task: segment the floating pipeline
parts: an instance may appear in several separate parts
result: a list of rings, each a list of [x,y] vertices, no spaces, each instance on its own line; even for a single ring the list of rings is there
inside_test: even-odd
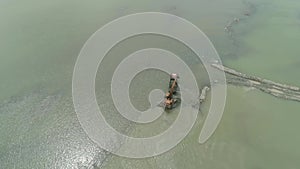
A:
[[[226,79],[227,83],[232,85],[239,86],[252,87],[262,91],[276,97],[288,100],[292,100],[295,101],[300,102],[300,88],[295,86],[292,86],[271,81],[272,80],[265,79],[258,77],[244,74],[237,71],[233,69],[223,66],[219,64],[211,64],[212,67],[218,69],[216,70],[224,71],[226,75]]]

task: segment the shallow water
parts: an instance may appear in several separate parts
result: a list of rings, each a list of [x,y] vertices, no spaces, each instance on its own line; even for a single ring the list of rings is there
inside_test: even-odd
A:
[[[106,153],[89,140],[79,125],[72,103],[71,92],[71,82],[73,67],[80,49],[90,35],[107,22],[124,15],[137,12],[150,11],[168,12],[188,19],[205,32],[213,42],[226,66],[232,67],[242,72],[267,78],[276,81],[300,86],[300,81],[298,77],[300,59],[299,55],[300,29],[300,2],[293,0],[284,1],[274,0],[253,1],[249,2],[237,0],[219,1],[191,1],[185,2],[177,0],[167,1],[133,1],[129,2],[107,1],[93,1],[89,2],[75,1],[50,1],[46,2],[34,1],[4,1],[0,1],[0,56],[0,76],[2,80],[0,86],[0,160],[1,168],[78,168],[99,166],[101,168],[173,168],[228,168],[232,169],[251,168],[298,168],[300,155],[298,126],[300,103],[282,100],[257,91],[244,88],[229,86],[226,109],[220,125],[211,139],[203,145],[198,144],[199,134],[209,106],[208,100],[202,107],[195,125],[190,134],[180,144],[170,151],[157,157],[140,160],[123,158]],[[105,110],[105,114],[109,122],[121,132],[128,126],[128,122],[117,114],[109,99],[110,76],[116,64],[124,57],[136,50],[146,47],[160,47],[171,51],[181,56],[191,66],[192,70],[200,75],[198,81],[201,87],[207,83],[205,72],[191,51],[179,43],[167,38],[155,36],[133,37],[112,50],[104,61],[110,65],[104,63],[97,74],[96,89],[99,106]],[[167,80],[167,75],[149,71],[133,80],[132,86],[133,104],[140,109],[144,109],[148,106],[147,97],[139,93],[149,92],[153,87],[164,88],[164,82],[153,82],[158,78]],[[163,115],[157,122],[144,126],[136,126],[129,134],[136,136],[149,136],[166,129],[176,117],[176,113]],[[235,18],[240,18],[240,22],[233,25],[233,32],[229,35],[223,28]],[[99,74],[104,70],[106,74]],[[249,16],[243,15],[249,12]]]

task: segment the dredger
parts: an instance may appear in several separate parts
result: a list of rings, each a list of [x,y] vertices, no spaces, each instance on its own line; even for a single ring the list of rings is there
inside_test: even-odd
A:
[[[176,96],[178,89],[178,81],[179,77],[178,74],[174,73],[171,73],[170,75],[170,79],[169,84],[168,91],[165,96],[164,103],[165,108],[168,109],[172,109],[176,107],[180,100],[179,98],[176,98]]]

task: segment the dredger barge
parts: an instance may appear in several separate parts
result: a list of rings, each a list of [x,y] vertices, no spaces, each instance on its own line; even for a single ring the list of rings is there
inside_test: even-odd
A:
[[[173,73],[171,74],[170,75],[170,79],[169,84],[168,91],[165,96],[165,98],[163,102],[165,109],[172,109],[176,107],[179,103],[180,102],[180,98],[178,96],[178,81],[179,77],[178,74],[174,73]]]

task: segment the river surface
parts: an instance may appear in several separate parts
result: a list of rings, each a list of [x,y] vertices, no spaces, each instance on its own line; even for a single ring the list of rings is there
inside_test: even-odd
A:
[[[198,138],[209,107],[209,100],[203,104],[193,129],[182,142],[170,151],[159,156],[145,159],[130,159],[112,155],[98,147],[89,139],[80,126],[73,108],[71,88],[73,68],[80,50],[87,39],[97,30],[106,23],[121,16],[138,12],[153,11],[171,13],[187,19],[199,27],[213,42],[224,64],[241,72],[300,87],[300,68],[300,1],[294,0],[241,0],[211,1],[207,0],[193,1],[168,0],[164,1],[155,0],[133,1],[85,1],[73,0],[33,1],[0,0],[0,7],[0,142],[0,168],[92,168],[115,169],[121,168],[130,169],[140,168],[147,169],[157,168],[166,169],[219,169],[297,169],[300,165],[300,137],[299,133],[300,103],[278,99],[254,89],[229,86],[225,111],[221,122],[213,136],[204,144],[198,144]],[[130,38],[115,46],[108,54],[99,69],[96,80],[96,92],[99,106],[110,124],[120,131],[133,136],[151,136],[167,129],[177,116],[177,112],[165,113],[157,121],[145,126],[136,125],[128,133],[129,122],[121,117],[116,111],[111,101],[109,88],[112,74],[116,65],[129,54],[137,50],[150,47],[162,48],[173,52],[182,58],[198,76],[197,80],[201,88],[209,83],[201,63],[188,48],[172,39],[155,35],[145,35]],[[130,88],[132,102],[139,110],[145,110],[149,105],[145,94],[155,88],[165,89],[165,85],[168,80],[168,75],[153,70],[144,72],[135,77]],[[233,23],[228,32],[224,29],[229,23]]]

